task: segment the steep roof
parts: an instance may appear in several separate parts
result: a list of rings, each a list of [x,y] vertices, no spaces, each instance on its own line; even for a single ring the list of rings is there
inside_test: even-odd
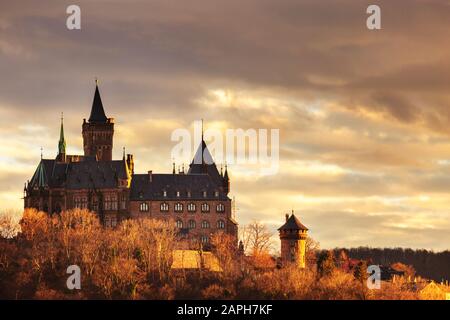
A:
[[[98,123],[107,122],[107,118],[105,113],[100,95],[98,87],[96,84],[96,88],[93,101],[90,115],[89,120],[89,122],[94,122]]]
[[[221,184],[223,180],[218,170],[210,153],[204,140],[202,139],[201,143],[198,148],[192,161],[189,167],[188,174],[208,174],[217,184]]]
[[[309,229],[305,226],[304,226],[294,214],[291,214],[291,215],[288,219],[285,224],[281,226],[278,230],[303,230],[307,231]]]
[[[64,163],[49,159],[42,159],[33,177],[30,181],[30,187],[41,186],[47,186],[53,188],[59,188],[64,187],[68,189],[90,189],[113,188],[117,187],[117,179],[127,179],[128,177],[126,161],[121,160],[105,161],[96,161],[86,157],[86,161]]]
[[[134,174],[132,178],[130,197],[131,200],[164,200],[189,199],[193,200],[212,199],[216,199],[225,200],[229,199],[226,194],[221,191],[220,185],[217,185],[209,175],[205,174],[152,174],[150,182],[150,174]],[[202,196],[205,190],[207,193],[207,197]],[[219,192],[219,196],[215,197],[215,192]],[[177,192],[180,192],[180,197],[177,196]],[[190,197],[186,194],[190,191]],[[166,192],[166,196],[164,196],[164,191]]]
[[[41,159],[40,163],[39,163],[37,168],[30,181],[30,184],[34,187],[40,187],[40,188],[48,186],[48,182],[47,175],[46,171],[45,160]]]

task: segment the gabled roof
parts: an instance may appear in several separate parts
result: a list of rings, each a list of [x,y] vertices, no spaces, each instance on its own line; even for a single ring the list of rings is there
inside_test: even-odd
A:
[[[288,219],[285,224],[281,226],[278,230],[303,230],[307,231],[309,229],[305,226],[304,226],[294,214],[291,214],[291,215]]]
[[[98,123],[107,122],[107,118],[105,113],[100,95],[98,87],[96,84],[96,88],[94,96],[93,102],[89,119],[89,122],[93,122]]]

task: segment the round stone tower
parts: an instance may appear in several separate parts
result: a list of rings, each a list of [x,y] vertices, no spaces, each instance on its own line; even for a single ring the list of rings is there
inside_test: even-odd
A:
[[[285,224],[278,229],[281,242],[281,261],[283,266],[290,264],[294,264],[300,268],[305,268],[306,264],[306,241],[308,228],[305,227],[293,213],[292,213],[290,217],[286,213],[286,220]]]

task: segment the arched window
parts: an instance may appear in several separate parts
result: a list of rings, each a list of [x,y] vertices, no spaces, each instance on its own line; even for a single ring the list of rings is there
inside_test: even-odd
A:
[[[218,220],[217,223],[217,228],[220,229],[224,229],[225,227],[225,222],[222,220]]]
[[[200,239],[203,244],[205,244],[209,242],[209,239],[207,235],[201,235]]]
[[[147,202],[141,202],[139,208],[141,212],[147,212],[149,210],[149,206]]]
[[[191,229],[195,229],[196,227],[196,222],[193,220],[189,220],[188,224],[188,228]]]
[[[222,213],[225,211],[225,208],[223,204],[222,203],[218,203],[220,204],[217,204],[216,209],[217,212]]]
[[[181,229],[182,227],[183,229],[183,224],[182,220],[179,220],[179,218],[176,222],[176,227]]]
[[[201,211],[204,212],[209,212],[210,210],[209,204],[207,203],[203,203],[201,206]]]
[[[201,228],[203,229],[207,229],[210,228],[210,225],[208,221],[204,220],[203,220],[201,224]]]
[[[187,206],[188,213],[189,212],[195,212],[196,210],[196,205],[193,203],[189,203]]]
[[[165,212],[169,211],[169,205],[166,203],[164,202],[160,204],[160,210],[161,212]]]
[[[182,212],[183,210],[183,204],[181,203],[176,203],[174,208],[175,212]]]

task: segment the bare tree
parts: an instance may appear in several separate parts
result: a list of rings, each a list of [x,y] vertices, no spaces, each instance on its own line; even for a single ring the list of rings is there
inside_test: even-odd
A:
[[[244,245],[244,250],[254,256],[262,254],[268,253],[272,245],[271,240],[272,234],[267,228],[264,224],[258,221],[253,221],[253,222],[244,227],[241,233],[241,239]]]

